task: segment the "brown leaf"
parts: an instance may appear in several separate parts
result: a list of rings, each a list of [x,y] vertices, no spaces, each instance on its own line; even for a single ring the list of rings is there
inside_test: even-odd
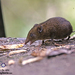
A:
[[[32,56],[42,56],[42,57],[46,56],[46,51],[48,50],[44,48],[42,49],[38,51],[38,50],[31,53]]]
[[[19,48],[24,46],[24,44],[13,44],[11,45],[0,45],[0,49],[14,49]]]

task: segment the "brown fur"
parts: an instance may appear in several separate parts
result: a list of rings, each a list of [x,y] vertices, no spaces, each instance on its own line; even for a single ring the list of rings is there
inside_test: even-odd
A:
[[[30,41],[32,43],[37,40],[51,39],[63,39],[67,37],[68,35],[69,37],[72,32],[72,27],[70,23],[70,22],[65,19],[61,17],[53,17],[55,18],[51,18],[44,22],[39,24],[34,25],[34,26],[29,32],[27,36],[27,38],[25,42],[25,44],[29,42]]]

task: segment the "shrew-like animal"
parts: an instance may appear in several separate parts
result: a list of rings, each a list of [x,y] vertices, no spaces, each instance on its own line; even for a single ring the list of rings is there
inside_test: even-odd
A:
[[[51,40],[56,39],[63,39],[67,37],[68,37],[68,40],[70,38],[70,34],[73,32],[72,29],[71,23],[65,19],[61,17],[55,17],[51,18],[44,22],[39,24],[35,24],[31,30],[29,32],[25,41],[25,43],[26,45],[29,41],[30,43],[31,44],[37,40],[43,40],[44,41],[46,39],[53,39]]]

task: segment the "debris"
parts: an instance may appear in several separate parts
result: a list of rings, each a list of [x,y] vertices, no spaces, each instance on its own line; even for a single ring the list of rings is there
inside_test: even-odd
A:
[[[14,60],[9,60],[8,63],[8,65],[12,65],[16,63],[15,62]]]
[[[75,50],[73,49],[71,50],[70,48],[73,47],[74,45],[65,45],[65,46],[59,46],[59,47],[51,48],[51,49],[49,49],[46,51],[46,56],[54,56],[54,55],[59,55],[59,54],[71,54],[72,52],[75,52]],[[70,50],[69,50],[70,49]]]
[[[7,39],[4,43],[3,41],[3,44],[1,42],[0,49],[0,57],[4,56],[5,57],[7,58],[7,56],[10,56],[14,54],[16,55],[17,53],[19,55],[19,53],[23,53],[28,52],[27,54],[27,58],[25,55],[24,57],[26,57],[26,58],[24,58],[28,60],[23,60],[23,57],[24,56],[19,56],[22,57],[20,60],[19,58],[19,63],[22,65],[26,65],[26,64],[34,62],[39,61],[48,56],[52,56],[50,57],[59,55],[64,54],[70,54],[75,52],[75,41],[74,40],[70,40],[70,41],[66,43],[68,44],[64,44],[67,42],[65,40],[64,43],[60,42],[58,43],[57,39],[55,42],[54,40],[55,43],[56,44],[51,46],[49,43],[51,43],[50,40],[48,44],[50,45],[46,46],[48,45],[43,45],[46,47],[40,46],[38,45],[37,47],[35,42],[33,45],[30,46],[26,45],[25,46],[23,42],[21,38],[20,42],[21,40],[22,42],[21,44],[13,44],[11,40],[9,43],[9,39],[7,42]],[[12,65],[16,63],[17,59],[16,61],[12,60],[9,60],[8,63],[8,65]],[[31,55],[35,57],[36,58],[30,58]],[[2,45],[4,44],[8,44],[6,45]],[[28,57],[29,55],[29,59],[27,59]],[[15,42],[17,43],[17,41]],[[16,56],[15,58],[17,58]],[[14,40],[13,41],[14,43]],[[10,44],[12,45],[9,45]]]
[[[60,44],[54,43],[55,46],[64,46],[66,44]]]
[[[62,54],[72,54],[70,53],[75,52],[75,50],[73,48],[71,51],[71,47],[74,47],[74,45],[67,45],[63,46],[55,47],[49,49],[43,48],[40,50],[35,51],[30,54],[33,56],[39,56],[43,57],[48,56],[52,56]]]
[[[34,58],[33,58],[25,60],[21,61],[23,60],[19,60],[21,65],[26,65],[26,64],[34,62],[39,61],[43,59],[43,57],[36,57]]]
[[[65,49],[61,49],[60,51],[59,49],[54,51],[49,51],[49,49],[46,53],[46,56],[52,56],[62,54],[70,54],[75,51],[73,50],[71,50],[69,51]]]
[[[42,57],[46,56],[46,53],[47,49],[46,48],[42,48],[41,50],[34,51],[30,54],[33,56],[37,57],[38,56],[42,56]]]
[[[10,49],[14,49],[19,48],[24,46],[24,42],[23,44],[18,44],[6,45],[0,45],[0,49],[7,49],[5,50]]]
[[[14,51],[9,52],[8,56],[9,54],[9,56],[15,54],[27,52],[27,50],[18,50]]]

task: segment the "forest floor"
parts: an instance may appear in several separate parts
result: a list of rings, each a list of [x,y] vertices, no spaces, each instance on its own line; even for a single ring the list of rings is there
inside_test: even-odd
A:
[[[29,45],[29,43],[26,45],[21,46],[23,45],[18,46],[18,43],[19,44],[24,44],[25,40],[25,38],[0,38],[0,75],[75,75],[75,38],[68,41],[63,41],[65,42],[59,41],[60,42],[56,41],[56,43],[60,44],[64,44],[62,46],[58,46],[52,45],[47,41],[49,43],[43,46],[38,45],[41,44],[41,41],[37,41],[35,42],[31,45]],[[53,53],[54,54],[44,54],[44,57],[38,61],[30,63],[32,62],[30,60],[29,63],[25,64],[22,64],[22,60],[26,60],[25,61],[29,59],[30,59],[34,60],[33,59],[41,56],[42,57],[40,54],[37,55],[38,51],[43,49],[47,49],[48,50],[53,48],[57,48],[56,49]],[[13,54],[9,52],[15,51],[19,50],[25,50],[24,52],[18,53],[13,53]],[[60,50],[59,52],[59,47],[64,47],[61,49]],[[65,54],[63,51],[63,50],[67,51]],[[33,51],[34,52],[35,50],[36,54],[34,55]],[[73,51],[70,53],[68,53],[68,51]],[[13,45],[17,45],[17,46],[13,46]],[[33,57],[36,55],[37,57]],[[30,54],[33,53],[32,55]],[[12,59],[12,63],[11,61]],[[14,47],[11,47],[12,46]],[[58,52],[55,52],[56,51]]]

